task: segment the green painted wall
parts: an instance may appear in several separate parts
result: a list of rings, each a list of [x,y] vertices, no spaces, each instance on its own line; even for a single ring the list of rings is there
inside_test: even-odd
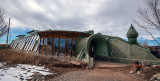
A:
[[[77,59],[79,59],[85,62],[89,63],[89,58],[90,60],[89,53],[89,46],[92,40],[93,41],[95,42],[95,50],[96,50],[95,52],[96,54],[94,58],[99,57],[103,60],[105,58],[107,61],[110,58],[128,59],[132,60],[136,59],[145,60],[160,61],[160,59],[157,58],[153,55],[152,55],[148,49],[138,45],[139,44],[131,44],[128,42],[118,37],[113,37],[100,34],[94,34],[88,37],[79,37],[79,38],[77,42]],[[129,62],[131,62],[130,60]]]

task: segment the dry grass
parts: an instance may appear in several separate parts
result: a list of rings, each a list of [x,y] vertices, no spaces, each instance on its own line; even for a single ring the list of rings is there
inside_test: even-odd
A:
[[[51,58],[44,57],[46,56],[41,56],[30,54],[29,54],[22,52],[15,51],[11,49],[3,49],[5,50],[0,50],[0,61],[2,62],[6,62],[8,64],[30,64],[37,65],[42,64],[43,65],[47,62],[55,62],[59,60]]]
[[[23,52],[19,52],[12,49],[1,49],[0,52],[0,62],[6,62],[6,65],[9,66],[16,66],[18,64],[27,64],[36,65],[45,66],[45,67],[50,69],[50,71],[52,71],[58,74],[56,75],[49,75],[45,76],[47,80],[48,79],[49,79],[62,74],[72,71],[80,70],[81,66],[80,65],[76,65],[72,63],[69,61],[65,62],[67,61],[61,61],[66,59],[64,58],[55,57],[47,56],[43,56],[32,54],[27,53]]]
[[[66,68],[77,67],[81,67],[78,65],[72,64],[72,63],[68,61],[69,62],[63,61],[61,60],[64,58],[54,57],[46,56],[42,56],[34,54],[30,54],[23,52],[16,51],[12,49],[2,49],[4,50],[0,50],[0,62],[5,62],[9,65],[20,64],[25,64],[40,65],[45,65],[47,67],[59,67]]]

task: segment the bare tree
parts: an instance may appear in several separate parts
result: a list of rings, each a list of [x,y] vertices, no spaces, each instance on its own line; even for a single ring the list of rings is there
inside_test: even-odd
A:
[[[0,38],[6,35],[7,33],[7,27],[8,29],[7,24],[8,23],[6,23],[4,18],[5,12],[4,10],[0,9]]]
[[[159,5],[160,7],[159,3],[160,5],[160,0],[144,0],[145,6],[144,8],[140,7],[138,9],[138,17],[137,19],[133,19],[133,20],[136,24],[138,26],[142,28],[148,33],[152,36],[152,38],[156,41],[159,46],[160,44],[155,38],[153,35],[153,34],[150,30],[150,29],[157,30],[158,30],[159,34],[160,32],[160,9]]]

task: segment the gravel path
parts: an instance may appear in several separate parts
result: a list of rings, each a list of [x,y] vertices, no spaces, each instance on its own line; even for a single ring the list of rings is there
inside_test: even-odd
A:
[[[125,72],[121,69],[123,68],[119,69],[115,68],[117,69],[110,69],[112,68],[108,69],[99,69],[97,68],[93,70],[82,70],[70,72],[66,73],[56,77],[53,79],[51,80],[58,81],[145,81],[141,78],[136,76],[133,75],[135,74],[130,74],[129,72]]]

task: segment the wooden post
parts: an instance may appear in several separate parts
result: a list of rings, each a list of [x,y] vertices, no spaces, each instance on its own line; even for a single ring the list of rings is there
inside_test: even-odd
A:
[[[53,55],[54,49],[53,51],[54,47],[54,38],[52,38],[52,44],[51,51],[51,55]]]
[[[75,40],[75,58],[76,56],[76,49],[77,41],[77,37]]]
[[[7,34],[7,39],[6,44],[8,44],[8,38],[10,26],[10,22],[11,16],[9,19],[8,31]]]
[[[47,38],[47,42],[46,49],[46,56],[47,56],[49,52],[47,51],[49,50],[48,47],[49,38]]]
[[[66,57],[66,42],[67,38],[65,38],[65,52],[64,57]]]
[[[59,57],[59,53],[60,43],[60,37],[59,35],[59,39],[58,48],[58,53],[57,53]]]
[[[73,46],[73,39],[72,37],[71,46],[71,55],[72,57],[72,52],[73,48],[72,50]]]
[[[10,45],[11,34],[10,35],[9,39],[9,43]]]
[[[40,36],[40,40],[38,48],[39,52],[39,54],[43,54],[39,51],[42,50],[41,47],[41,38]]]
[[[42,55],[44,55],[44,39],[43,37],[42,48]]]

